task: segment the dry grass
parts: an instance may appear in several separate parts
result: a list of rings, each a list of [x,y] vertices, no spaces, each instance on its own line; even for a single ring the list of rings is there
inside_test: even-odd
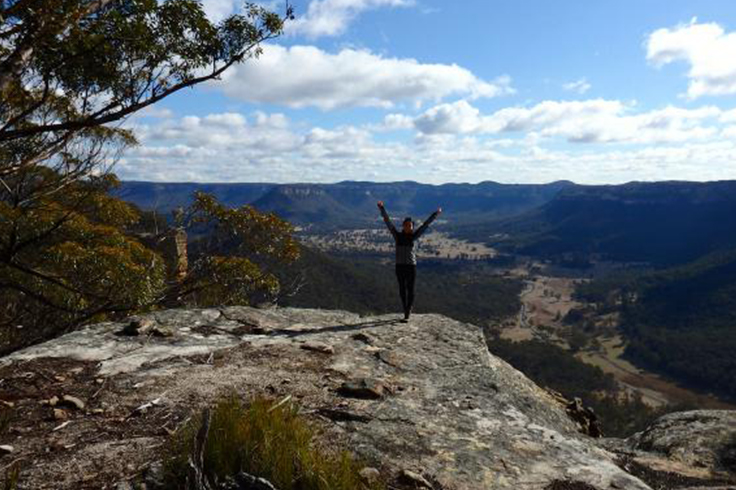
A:
[[[382,484],[376,483],[368,484],[361,479],[359,472],[363,465],[359,464],[348,451],[333,451],[318,447],[315,443],[315,428],[298,413],[298,408],[291,404],[276,405],[270,400],[259,397],[246,406],[236,396],[231,395],[218,403],[212,411],[209,432],[204,451],[204,473],[212,485],[241,471],[264,478],[281,490],[347,490],[384,488]],[[166,471],[168,488],[183,488],[187,473],[187,460],[192,451],[193,442],[202,420],[192,420],[173,440]]]
[[[18,485],[20,474],[20,465],[16,463],[11,465],[5,472],[3,487],[3,490],[15,490]]]

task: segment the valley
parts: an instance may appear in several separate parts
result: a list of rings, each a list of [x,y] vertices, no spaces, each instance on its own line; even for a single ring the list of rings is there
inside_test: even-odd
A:
[[[637,398],[653,409],[664,409],[668,406],[689,406],[703,408],[736,408],[733,404],[728,403],[711,394],[696,392],[660,375],[635,365],[624,357],[626,341],[617,327],[620,318],[617,312],[596,312],[596,305],[575,296],[576,287],[590,281],[589,274],[571,275],[569,270],[563,276],[552,264],[526,257],[506,256],[502,264],[493,263],[499,258],[498,252],[486,244],[457,238],[444,231],[431,230],[421,240],[417,254],[425,266],[427,260],[438,263],[455,263],[461,271],[464,264],[490,264],[482,274],[521,283],[518,313],[501,319],[473,320],[494,330],[501,339],[517,342],[537,341],[557,346],[572,354],[575,358],[612,376],[622,393]],[[378,228],[362,228],[323,233],[302,232],[299,238],[307,245],[336,256],[369,257],[389,264],[393,248],[388,232],[380,224]],[[597,268],[605,271],[625,268],[626,264],[609,263]],[[389,271],[385,287],[391,288],[393,279]],[[428,281],[437,281],[434,276]]]
[[[377,229],[366,229],[344,230],[330,233],[316,234],[305,234],[300,237],[304,243],[314,246],[322,251],[352,253],[375,253],[390,254],[393,249],[393,243],[389,233],[384,227]],[[432,230],[427,232],[422,238],[417,247],[417,257],[424,258],[457,259],[470,260],[484,260],[492,258],[496,255],[496,251],[483,243],[475,243],[452,237],[446,233]]]
[[[566,320],[571,311],[586,309],[592,306],[574,298],[575,285],[587,279],[543,275],[543,265],[535,262],[509,270],[510,274],[524,280],[526,286],[520,295],[521,309],[517,316],[501,323],[500,337],[513,341],[539,340],[557,345],[567,350],[573,351],[576,358],[613,376],[618,384],[629,394],[640,396],[645,403],[654,408],[681,404],[713,409],[726,408],[734,409],[736,405],[724,402],[712,395],[694,392],[656,374],[636,366],[624,358],[625,340],[616,329],[617,315],[611,313],[592,316],[592,325],[569,324]]]
[[[363,314],[395,313],[400,309],[392,265],[393,243],[377,212],[376,201],[383,200],[396,225],[403,215],[420,219],[440,205],[445,211],[418,243],[417,313],[436,313],[481,326],[488,331],[489,348],[540,384],[583,399],[612,422],[610,430],[624,435],[645,425],[650,416],[680,407],[701,408],[733,407],[726,400],[736,400],[736,382],[727,373],[733,372],[736,338],[731,327],[736,319],[736,212],[736,182],[638,182],[606,186],[580,185],[564,181],[538,185],[514,185],[493,183],[428,185],[410,181],[384,183],[347,181],[331,184],[211,184],[201,187],[233,208],[244,205],[288,219],[303,247],[303,257],[294,268],[277,271],[281,282],[298,286],[278,300],[282,306],[348,310]],[[117,194],[143,208],[165,211],[175,205],[186,205],[198,184],[160,184],[125,182]]]

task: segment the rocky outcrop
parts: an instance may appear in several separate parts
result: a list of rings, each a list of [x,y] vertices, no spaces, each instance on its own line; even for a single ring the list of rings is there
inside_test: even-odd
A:
[[[736,489],[736,411],[722,410],[696,410],[694,411],[672,413],[662,417],[645,430],[623,441],[617,440],[604,441],[602,445],[620,455],[624,466],[633,473],[637,473],[645,479],[669,481],[667,488],[727,488]]]
[[[303,412],[322,424],[324,436],[345,446],[400,485],[412,474],[436,489],[543,489],[548,488],[643,489],[653,488],[621,467],[623,455],[645,450],[647,436],[600,445],[582,433],[561,404],[515,369],[487,351],[480,328],[438,315],[416,315],[408,325],[397,322],[397,316],[362,317],[348,312],[283,308],[262,310],[246,307],[162,311],[134,319],[136,325],[156,326],[172,335],[120,335],[132,322],[96,324],[6,357],[0,370],[0,399],[14,404],[17,414],[8,436],[0,443],[13,445],[12,457],[26,460],[19,488],[96,488],[137,475],[160,455],[167,438],[195,411],[232,391],[244,397],[261,394],[299,403]],[[84,403],[61,424],[42,401],[71,394]]]

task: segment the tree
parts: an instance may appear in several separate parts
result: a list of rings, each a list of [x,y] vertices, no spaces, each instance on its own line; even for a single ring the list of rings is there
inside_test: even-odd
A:
[[[181,90],[218,77],[231,66],[261,54],[260,43],[280,34],[285,21],[293,16],[288,3],[283,17],[257,5],[246,4],[243,14],[233,15],[214,25],[207,18],[197,0],[0,0],[0,326],[6,334],[18,325],[34,326],[35,337],[48,335],[44,322],[58,331],[82,322],[156,303],[163,289],[161,259],[124,232],[138,217],[130,207],[106,194],[116,180],[108,173],[118,154],[136,142],[133,134],[119,126],[125,118]]]
[[[202,237],[193,242],[191,249],[192,260],[187,276],[167,295],[176,297],[180,302],[202,306],[209,306],[233,304],[250,304],[255,297],[261,300],[274,300],[278,298],[281,286],[273,270],[290,263],[299,258],[299,245],[293,234],[293,226],[273,213],[265,214],[248,205],[235,209],[228,208],[219,203],[213,196],[198,192],[186,215],[182,217],[182,224],[198,233]]]
[[[124,228],[137,220],[138,216],[129,205],[108,195],[105,191],[116,183],[112,176],[103,176],[70,183],[64,191],[40,196],[22,205],[0,201],[0,335],[0,353],[38,341],[67,330],[84,321],[100,320],[111,314],[124,314],[157,303],[165,287],[164,264],[160,257],[124,233]],[[45,180],[45,174],[53,174],[54,170],[41,167],[34,173],[15,174],[9,178],[12,185],[33,187],[33,182],[13,182],[20,176]]]

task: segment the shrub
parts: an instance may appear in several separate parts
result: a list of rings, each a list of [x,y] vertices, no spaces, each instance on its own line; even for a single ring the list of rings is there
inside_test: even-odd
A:
[[[280,490],[343,490],[384,488],[380,483],[368,484],[361,479],[359,472],[362,466],[348,451],[334,451],[319,446],[315,439],[316,429],[298,413],[298,408],[291,404],[278,405],[265,398],[256,398],[246,407],[234,394],[217,403],[211,413],[209,430],[204,450],[204,474],[210,484],[215,485],[227,478],[242,471],[254,476],[265,478]],[[202,417],[195,417],[173,438],[166,466],[166,488],[183,488],[188,474],[188,460],[193,450],[195,438],[203,422]]]

